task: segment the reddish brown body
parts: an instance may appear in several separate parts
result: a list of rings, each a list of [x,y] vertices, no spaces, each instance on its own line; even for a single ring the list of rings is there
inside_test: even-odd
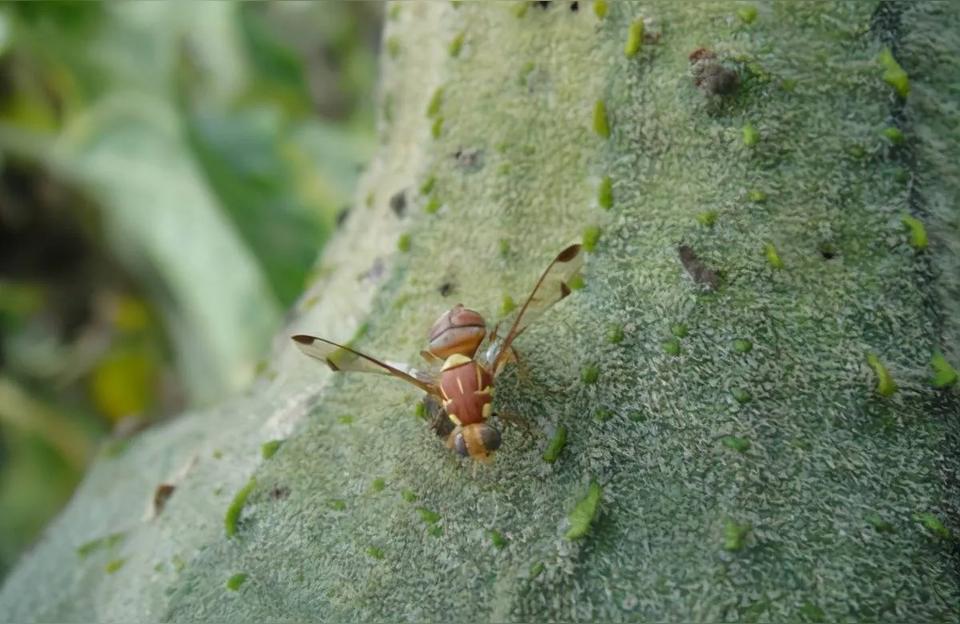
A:
[[[473,360],[461,355],[454,355],[447,359],[440,376],[440,388],[444,398],[443,406],[451,420],[458,425],[465,426],[484,422],[489,418],[492,408],[493,377],[484,367]]]

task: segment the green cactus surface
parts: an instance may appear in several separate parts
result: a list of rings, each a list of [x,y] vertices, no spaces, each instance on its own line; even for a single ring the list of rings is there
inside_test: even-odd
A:
[[[777,621],[957,621],[960,602],[960,400],[956,384],[931,384],[931,353],[954,367],[960,364],[960,143],[955,105],[960,66],[960,4],[826,1],[657,2],[539,3],[519,12],[516,3],[403,2],[391,6],[382,61],[380,144],[341,233],[324,250],[313,281],[276,344],[269,368],[245,395],[138,435],[121,453],[99,459],[66,510],[8,578],[0,594],[0,612],[11,621]],[[517,417],[502,420],[503,446],[489,465],[458,458],[413,411],[420,391],[395,379],[334,374],[296,350],[288,335],[306,332],[345,343],[365,323],[352,346],[386,358],[416,362],[432,320],[459,300],[494,321],[506,296],[520,306],[540,272],[562,248],[589,237],[583,286],[532,324],[515,343],[521,361],[498,377],[494,411]],[[734,93],[716,94],[696,82],[690,55],[701,47],[740,80]],[[390,198],[401,190],[423,188],[441,201],[435,210],[390,211]],[[719,279],[696,283],[678,259],[678,246],[687,245]],[[160,512],[149,510],[155,488],[166,481],[176,486]],[[896,383],[896,393],[881,392],[868,353]],[[924,223],[927,244],[920,250],[903,215]],[[614,201],[597,200],[602,180],[615,180]],[[905,140],[892,146],[881,130],[897,127]],[[642,23],[638,50],[623,52]]]

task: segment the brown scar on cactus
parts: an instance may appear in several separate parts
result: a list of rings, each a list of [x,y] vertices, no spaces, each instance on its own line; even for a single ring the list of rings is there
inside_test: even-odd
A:
[[[165,507],[167,502],[174,492],[176,488],[176,485],[169,483],[161,483],[155,488],[152,503],[152,515],[155,517],[161,513]]]
[[[692,77],[695,86],[708,96],[727,96],[735,94],[738,90],[741,82],[739,73],[735,70],[725,66],[716,58],[716,54],[709,49],[701,47],[693,51],[688,57]]]
[[[719,278],[716,272],[705,265],[698,257],[691,247],[687,245],[680,245],[678,248],[678,254],[682,265],[695,283],[704,285],[713,290],[717,289],[719,285]]]

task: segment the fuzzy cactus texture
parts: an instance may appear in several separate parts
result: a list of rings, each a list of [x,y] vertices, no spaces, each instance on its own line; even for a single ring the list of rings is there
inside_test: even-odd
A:
[[[930,360],[960,366],[960,138],[955,89],[960,77],[960,4],[832,1],[724,3],[639,2],[398,3],[388,6],[382,72],[380,147],[342,231],[329,245],[262,378],[242,397],[143,433],[122,451],[100,459],[68,507],[0,591],[0,614],[12,621],[804,621],[942,621],[960,618],[960,398],[955,384],[934,384]],[[516,341],[523,363],[499,377],[495,409],[523,417],[528,427],[504,425],[503,447],[490,465],[475,465],[450,453],[417,415],[418,391],[392,379],[333,374],[295,350],[288,335],[311,332],[391,359],[415,361],[433,318],[460,300],[494,320],[507,297],[520,303],[547,262],[568,243],[585,236],[592,245],[582,284]],[[405,192],[405,211],[391,210],[391,197]],[[697,266],[680,260],[679,247],[691,249]],[[156,506],[157,487],[173,485]]]

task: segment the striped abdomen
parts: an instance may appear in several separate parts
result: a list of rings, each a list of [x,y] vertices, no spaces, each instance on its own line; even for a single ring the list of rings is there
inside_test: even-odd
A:
[[[440,387],[444,397],[443,405],[450,419],[458,425],[467,425],[484,422],[492,413],[492,404],[493,376],[475,361],[462,355],[457,354],[448,357],[444,364],[440,378]]]

